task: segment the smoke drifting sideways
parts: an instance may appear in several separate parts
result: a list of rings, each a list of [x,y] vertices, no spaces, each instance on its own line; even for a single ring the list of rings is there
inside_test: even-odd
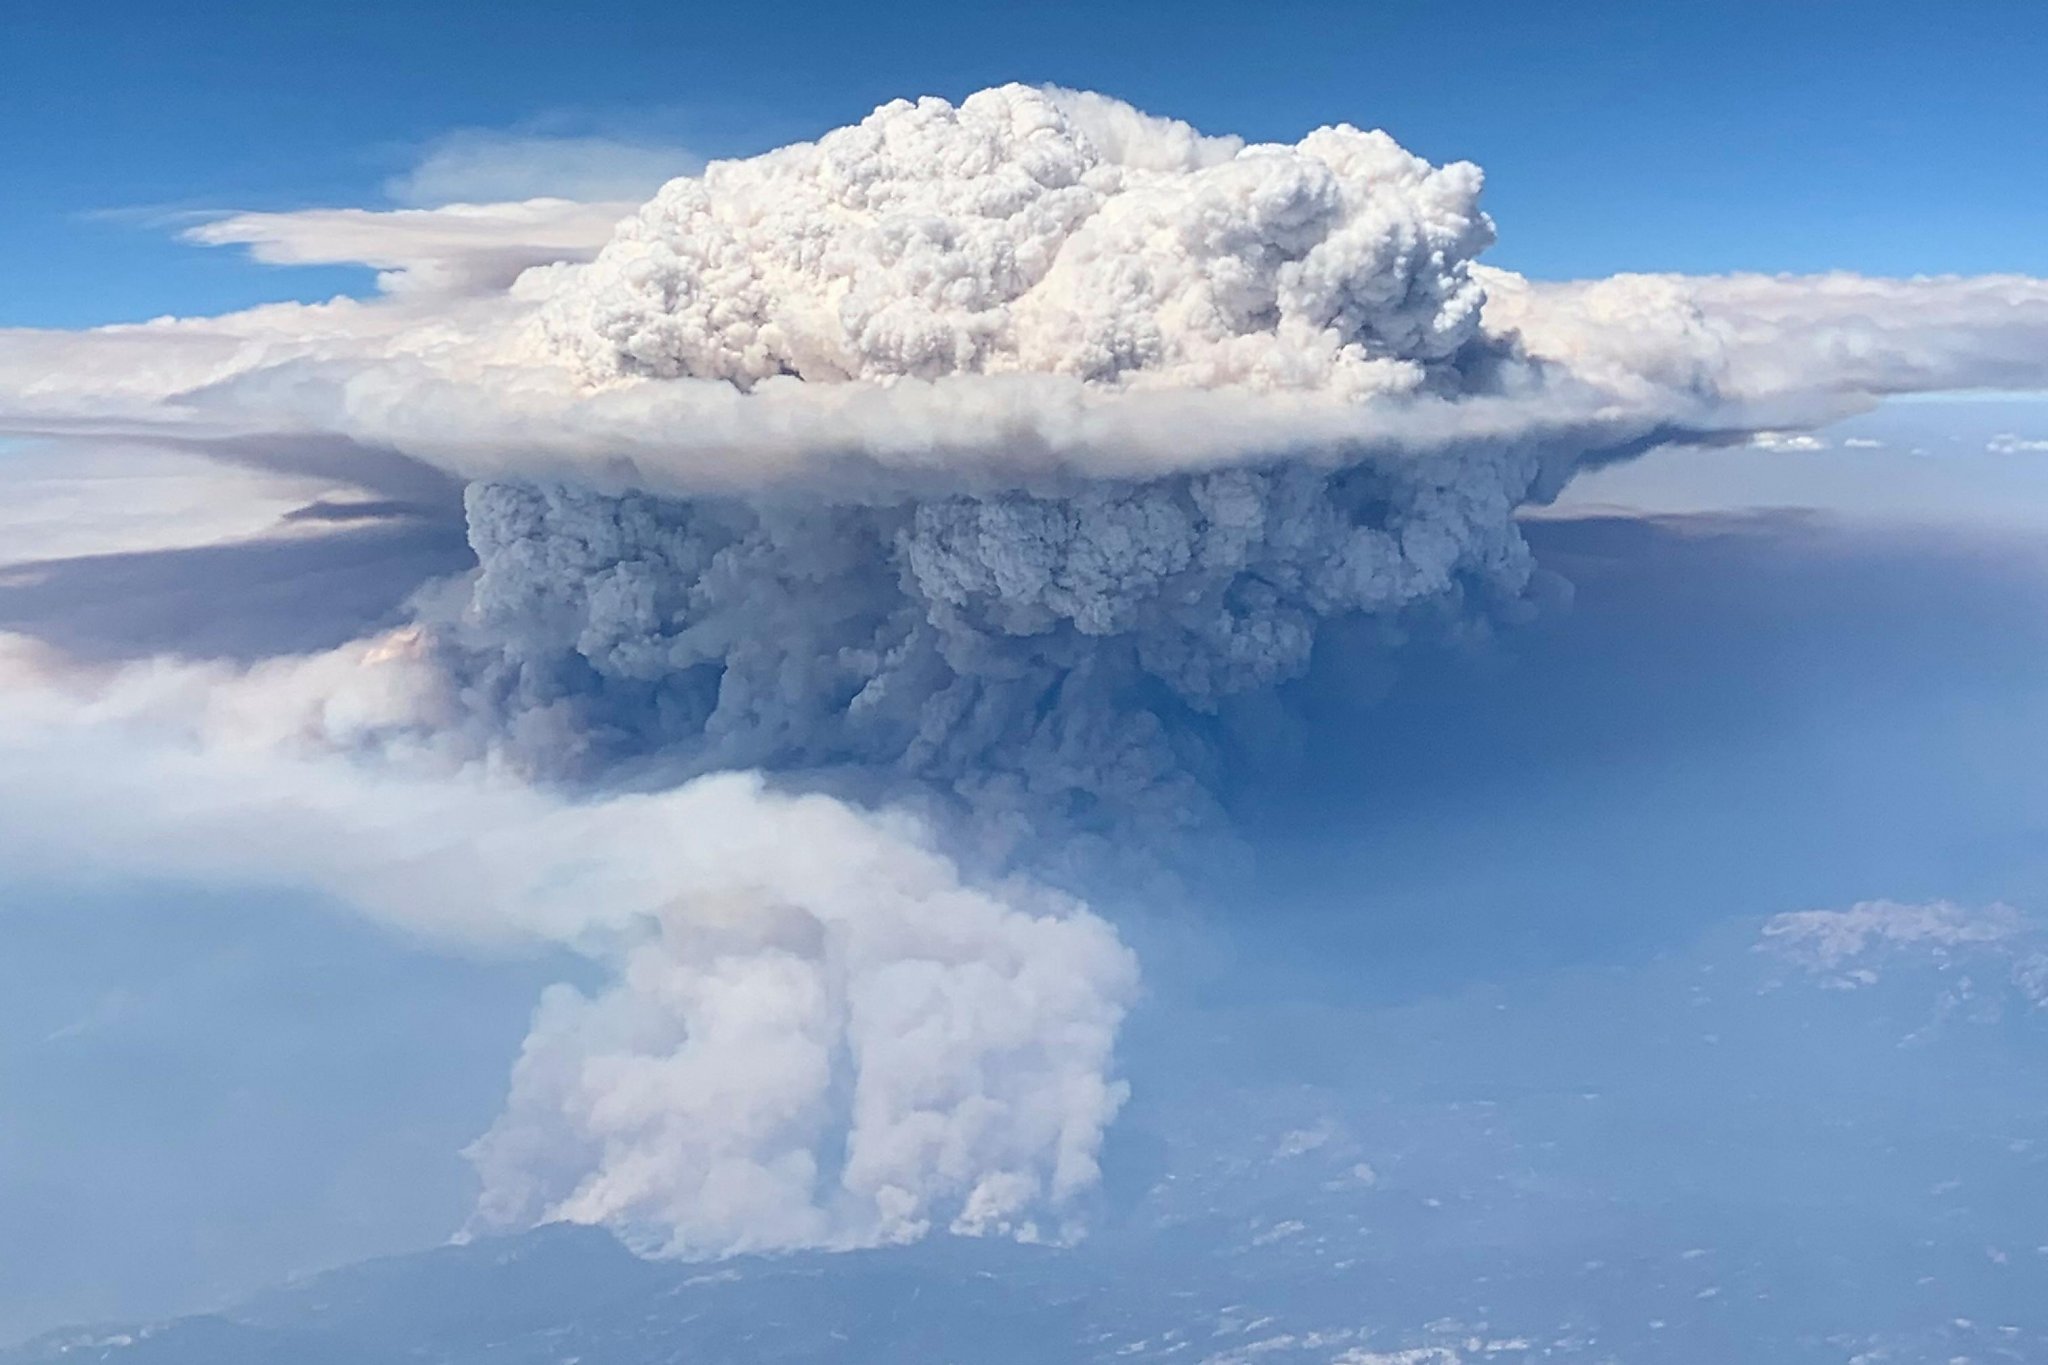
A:
[[[2048,381],[2048,282],[1638,278],[1542,286],[1477,263],[1494,236],[1472,165],[1430,166],[1380,133],[1327,127],[1288,147],[1212,137],[1100,96],[1008,85],[962,101],[897,102],[818,140],[674,181],[602,241],[573,207],[235,218],[209,234],[293,260],[371,259],[388,273],[386,296],[77,333],[0,333],[0,433],[290,457],[305,448],[424,462],[460,479],[476,572],[421,595],[417,625],[400,636],[228,677],[147,666],[109,686],[148,697],[146,726],[98,693],[76,724],[9,728],[8,803],[53,830],[128,820],[127,849],[338,895],[373,913],[475,938],[499,924],[589,953],[614,982],[544,1003],[499,1124],[476,1146],[484,1221],[601,1221],[678,1254],[897,1241],[928,1229],[1067,1236],[1119,1097],[1111,1046],[1136,974],[1113,929],[1078,905],[1002,876],[1079,831],[1158,849],[1205,821],[1226,713],[1301,675],[1333,624],[1479,623],[1528,599],[1536,573],[1514,517],[1586,465],[1668,442],[1823,423],[1896,390]],[[148,761],[61,762],[88,732],[142,745]],[[929,823],[860,807],[937,800],[954,864]]]
[[[431,941],[507,953],[565,945],[602,967],[612,980],[589,995],[564,985],[545,996],[514,1073],[506,1111],[470,1152],[481,1179],[479,1229],[564,1220],[611,1224],[650,1251],[697,1256],[786,1247],[852,1247],[911,1240],[936,1225],[967,1234],[1055,1240],[1075,1234],[1104,1133],[1126,1094],[1113,1072],[1114,1036],[1136,992],[1136,963],[1111,926],[1079,903],[1016,878],[965,880],[917,819],[862,811],[828,797],[777,794],[751,773],[716,774],[666,791],[573,799],[451,754],[427,723],[448,701],[413,632],[239,669],[163,662],[82,675],[38,649],[1,637],[0,816],[10,834],[0,862],[13,886],[79,874],[285,890],[333,901]]]

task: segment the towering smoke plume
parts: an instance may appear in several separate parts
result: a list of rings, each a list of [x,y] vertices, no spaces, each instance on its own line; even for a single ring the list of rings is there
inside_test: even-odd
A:
[[[757,894],[674,903],[658,916],[658,931],[624,956],[617,983],[593,998],[562,987],[546,996],[513,1077],[508,1111],[471,1152],[484,1183],[480,1220],[500,1226],[555,1219],[615,1225],[662,1252],[697,1255],[798,1246],[851,1247],[913,1240],[936,1226],[1034,1240],[1069,1236],[1078,1196],[1097,1182],[1097,1148],[1125,1093],[1109,1076],[1112,1045],[1131,989],[1131,960],[1103,921],[1012,887],[1004,897],[960,886],[943,861],[910,843],[880,839],[853,825],[833,884],[800,903]]]
[[[1472,165],[1429,166],[1380,133],[1327,127],[1288,147],[1212,137],[1095,95],[1014,87],[893,105],[819,140],[674,181],[613,231],[610,209],[562,202],[232,216],[195,231],[281,261],[366,261],[384,270],[384,296],[65,334],[0,331],[0,434],[170,444],[291,471],[347,471],[379,503],[434,516],[459,481],[477,572],[423,598],[418,630],[240,674],[143,667],[83,701],[13,684],[0,717],[0,818],[25,848],[74,849],[91,827],[154,870],[233,868],[466,936],[531,937],[581,950],[612,975],[594,992],[555,991],[537,1016],[500,1122],[475,1147],[486,1221],[605,1221],[675,1253],[897,1241],[937,1226],[1031,1237],[1066,1233],[1122,1094],[1110,1053],[1136,972],[1108,924],[1051,893],[962,873],[924,824],[766,783],[888,797],[937,791],[998,854],[1029,830],[1110,829],[1153,847],[1200,818],[1220,710],[1302,674],[1330,622],[1484,610],[1525,594],[1533,569],[1513,516],[1583,466],[1669,440],[1805,427],[1909,389],[2048,383],[2048,281],[1641,277],[1545,286],[1476,263],[1493,236]]]
[[[536,751],[591,763],[669,749],[693,768],[875,766],[938,780],[983,809],[1069,812],[1106,803],[1166,820],[1189,813],[1186,719],[1305,670],[1320,622],[1474,592],[1513,598],[1531,570],[1511,517],[1545,467],[1535,442],[1471,440],[1433,453],[1306,460],[1270,455],[1211,472],[1055,481],[1039,488],[846,497],[808,491],[691,500],[602,495],[560,484],[477,483],[466,501],[480,565],[467,637],[483,656],[478,689]],[[1471,258],[1491,240],[1474,166],[1431,167],[1378,133],[1325,128],[1293,147],[1240,145],[1095,97],[1006,86],[963,102],[899,102],[823,139],[670,183],[587,267],[563,271],[540,315],[546,337],[594,381],[705,379],[840,385],[1040,372],[1114,388],[1309,390],[1349,402],[1429,391],[1451,396],[1495,375],[1499,348],[1484,342]]]

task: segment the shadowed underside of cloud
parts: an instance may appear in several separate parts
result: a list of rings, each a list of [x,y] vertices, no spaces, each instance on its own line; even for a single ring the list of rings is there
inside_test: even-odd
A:
[[[244,661],[321,651],[402,622],[409,599],[424,583],[465,570],[474,562],[459,529],[442,520],[421,519],[411,505],[374,504],[353,508],[313,503],[293,520],[367,522],[315,533],[33,562],[0,569],[0,630],[30,635],[62,648],[79,659],[100,662],[160,655]]]

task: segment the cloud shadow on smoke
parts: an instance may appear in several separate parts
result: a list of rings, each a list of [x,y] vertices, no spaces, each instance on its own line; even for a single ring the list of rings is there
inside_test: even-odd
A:
[[[329,436],[301,435],[285,441],[272,437],[216,437],[186,441],[158,435],[152,443],[173,451],[188,450],[219,462],[268,473],[329,482],[359,491],[369,499],[416,507],[424,514],[460,519],[463,481],[434,466],[390,449]]]
[[[334,525],[334,530],[300,532],[220,544],[84,556],[27,563],[0,572],[0,629],[36,636],[83,660],[116,661],[159,655],[241,661],[327,649],[404,619],[406,601],[424,582],[465,570],[474,564],[459,519],[449,520],[436,505],[380,500],[367,504],[315,503],[286,519],[303,526]]]
[[[1538,520],[1526,527],[1539,561],[1575,583],[1574,606],[1477,649],[1419,648],[1387,664],[1379,648],[1333,632],[1286,701],[1296,756],[1278,772],[1225,793],[1257,861],[1257,908],[1224,915],[1230,969],[1214,982],[1222,996],[1257,995],[1284,978],[1288,994],[1393,998],[1565,963],[1638,959],[1730,917],[1894,895],[2019,900],[2048,887],[2048,785],[2025,757],[2048,732],[2048,706],[2037,685],[2048,629],[2039,609],[2044,556],[2018,538],[1966,537],[1776,513],[1691,518]]]

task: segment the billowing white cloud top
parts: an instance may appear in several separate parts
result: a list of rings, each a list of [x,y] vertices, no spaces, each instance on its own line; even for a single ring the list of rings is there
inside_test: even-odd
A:
[[[728,379],[744,387],[781,374],[820,382],[999,373],[1060,374],[1089,381],[1321,390],[1349,397],[1410,391],[1477,334],[1482,296],[1467,267],[1494,234],[1478,205],[1481,175],[1469,162],[1438,169],[1400,149],[1385,133],[1326,128],[1289,147],[1210,137],[1099,96],[1010,86],[983,91],[954,106],[942,100],[898,101],[824,138],[673,181],[549,299],[548,332],[592,374]]]

